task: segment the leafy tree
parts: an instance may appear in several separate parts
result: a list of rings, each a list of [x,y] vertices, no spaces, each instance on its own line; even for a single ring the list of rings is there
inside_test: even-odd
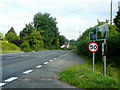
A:
[[[55,44],[53,42],[56,40],[54,39],[59,37],[59,34],[57,26],[56,18],[51,17],[50,14],[46,13],[43,14],[39,12],[34,16],[33,23],[34,21],[34,26],[37,30],[38,31],[42,31],[41,35],[44,37],[45,48],[48,48],[52,46],[52,44]]]
[[[61,35],[59,37],[60,47],[61,45],[62,47],[63,43],[64,45],[67,40],[65,36]]]
[[[20,47],[24,52],[29,52],[33,50],[31,49],[30,46],[28,42],[25,42],[21,44]]]
[[[27,23],[26,26],[20,33],[20,38],[23,40],[30,39],[28,37],[35,29],[30,22],[27,26]]]
[[[52,49],[56,49],[59,48],[60,44],[59,42],[59,38],[57,37],[55,37],[52,44],[55,48]]]
[[[119,12],[118,10],[117,15],[114,19],[114,22],[117,28],[116,30],[120,33],[120,10]]]
[[[70,47],[68,48],[72,49],[75,49],[77,45],[77,41],[73,39],[69,41],[70,43]]]
[[[38,51],[42,49],[44,45],[43,38],[40,33],[39,31],[34,31],[30,34],[29,38],[29,42],[30,46],[33,50]]]
[[[11,27],[11,28],[5,35],[5,39],[9,41],[11,43],[15,42],[14,41],[19,39],[19,35],[18,37],[13,27]]]
[[[11,32],[17,35],[13,27],[11,27],[9,31],[6,33],[10,33]]]

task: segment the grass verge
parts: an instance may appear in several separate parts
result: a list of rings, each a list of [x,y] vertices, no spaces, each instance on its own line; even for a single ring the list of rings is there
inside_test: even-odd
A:
[[[113,68],[109,66],[107,68],[107,75],[108,76],[104,77],[103,72],[103,65],[100,63],[96,63],[95,66],[95,72],[92,72],[92,65],[90,61],[92,61],[88,58],[83,58],[86,59],[86,63],[81,65],[77,65],[75,66],[69,67],[64,71],[60,73],[60,77],[59,79],[64,82],[76,87],[81,88],[118,88],[118,83],[119,85],[118,80],[119,82],[118,77],[118,70],[120,69],[116,68]]]
[[[10,50],[12,51],[2,51],[0,52],[1,54],[4,53],[21,53],[23,51],[18,50],[14,51]]]

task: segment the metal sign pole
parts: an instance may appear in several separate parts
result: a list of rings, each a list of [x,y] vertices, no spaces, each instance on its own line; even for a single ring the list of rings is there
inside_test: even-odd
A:
[[[106,56],[103,57],[104,61],[104,75],[106,78]]]
[[[106,54],[104,55],[103,56],[104,68],[104,75],[106,78]],[[106,40],[104,40],[104,46],[105,44],[104,48],[104,50],[106,46]],[[103,51],[105,52],[103,53],[106,53],[106,50]]]
[[[95,53],[93,53],[93,63],[92,70],[94,73],[94,67],[95,57]]]

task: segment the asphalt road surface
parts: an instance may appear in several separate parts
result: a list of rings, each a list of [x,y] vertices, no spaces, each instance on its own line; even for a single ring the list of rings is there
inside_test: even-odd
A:
[[[2,70],[2,72],[0,76],[2,76],[2,80],[0,83],[0,87],[5,88],[76,88],[72,86],[70,86],[58,80],[58,73],[62,71],[66,68],[73,65],[83,64],[84,62],[84,60],[78,56],[74,54],[69,51],[43,51],[41,52],[28,53],[24,53],[8,54],[0,55],[1,58],[2,56],[2,67],[0,65],[0,67]]]

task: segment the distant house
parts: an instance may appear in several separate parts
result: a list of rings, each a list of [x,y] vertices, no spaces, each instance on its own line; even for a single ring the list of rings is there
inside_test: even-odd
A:
[[[70,47],[69,42],[65,42],[64,45],[61,46],[61,48],[69,48]]]

